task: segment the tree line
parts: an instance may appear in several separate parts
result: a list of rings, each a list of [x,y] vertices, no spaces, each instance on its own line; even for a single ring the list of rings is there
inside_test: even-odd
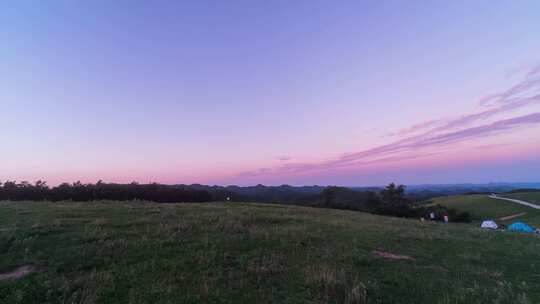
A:
[[[242,201],[286,204],[361,211],[377,214],[401,217],[427,217],[428,213],[435,212],[440,219],[442,214],[448,215],[452,221],[463,222],[470,221],[469,214],[460,212],[441,206],[424,207],[420,205],[415,205],[413,200],[405,196],[405,186],[392,183],[383,189],[375,190],[360,190],[342,187],[331,186],[327,187],[294,187],[285,185],[274,187],[268,187],[260,185],[253,187],[188,185],[140,184],[135,182],[128,184],[105,183],[101,181],[85,184],[79,182],[71,183],[64,183],[50,188],[46,182],[38,181],[34,183],[7,181],[0,184],[0,200],[21,201],[70,201],[87,202],[99,200],[126,201],[140,200],[162,203],[233,201]]]
[[[436,220],[442,220],[446,214],[452,222],[471,222],[470,214],[466,212],[460,212],[454,209],[439,205],[431,205],[427,207],[423,205],[415,203],[415,201],[405,195],[406,186],[392,183],[380,191],[356,191],[349,188],[339,187],[326,187],[320,195],[319,206],[325,208],[346,209],[366,212],[375,214],[399,217],[416,218],[430,218],[430,214],[433,213]]]
[[[85,202],[97,200],[111,200],[124,201],[137,200],[150,201],[162,203],[181,202],[206,202],[210,201],[223,200],[227,193],[217,191],[213,192],[195,189],[182,185],[166,185],[154,183],[150,184],[139,184],[134,182],[129,184],[121,184],[107,183],[101,182],[84,184],[80,182],[70,183],[63,183],[54,187],[49,187],[44,181],[38,181],[33,184],[26,182],[18,182],[8,181],[0,184],[0,200],[23,201],[76,201]]]

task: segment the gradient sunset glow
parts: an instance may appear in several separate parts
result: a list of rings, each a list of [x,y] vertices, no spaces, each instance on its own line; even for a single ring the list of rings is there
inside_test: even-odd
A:
[[[540,181],[540,1],[341,1],[156,1],[8,1],[0,3],[0,69],[0,128],[2,135],[0,154],[0,180],[45,180],[51,183],[82,181],[235,184],[336,184],[349,186],[382,185],[392,181],[409,184],[443,183],[526,182]]]

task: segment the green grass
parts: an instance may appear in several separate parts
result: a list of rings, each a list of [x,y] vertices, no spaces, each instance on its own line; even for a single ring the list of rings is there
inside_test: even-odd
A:
[[[439,197],[430,200],[434,204],[438,204],[461,211],[469,212],[475,223],[487,219],[495,219],[498,223],[509,224],[516,221],[522,221],[528,224],[536,227],[540,227],[540,210],[535,209],[515,203],[507,201],[488,198],[488,195],[482,194],[477,194],[473,195],[460,195],[444,197]],[[508,220],[498,220],[503,217],[525,212],[527,214]],[[506,197],[518,198],[518,196],[503,195]],[[526,198],[531,196],[524,195],[522,199]]]
[[[523,212],[528,212],[534,209],[524,206],[506,201],[489,198],[488,195],[462,195],[441,197],[430,200],[437,204],[438,204],[461,211],[469,212],[473,218],[473,219],[480,220],[488,218],[495,219],[506,216]]]
[[[220,204],[66,203],[0,203],[0,271],[19,265],[34,264],[47,267],[46,271],[32,274],[20,280],[0,282],[0,303],[362,303],[366,296],[369,303],[540,303],[540,240],[533,235],[481,230],[471,225],[444,224],[377,216],[356,212],[262,204]],[[389,260],[374,255],[373,250],[382,250],[415,258],[413,260]]]
[[[505,194],[501,196],[505,197],[526,201],[535,204],[539,204],[540,206],[540,192],[522,192],[524,193],[519,193]]]

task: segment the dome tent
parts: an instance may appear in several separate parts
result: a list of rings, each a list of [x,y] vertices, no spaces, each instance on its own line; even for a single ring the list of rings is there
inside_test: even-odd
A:
[[[522,232],[531,233],[535,232],[535,229],[531,227],[524,223],[520,222],[515,222],[508,226],[508,230],[511,231]]]
[[[490,229],[497,229],[498,227],[498,225],[492,220],[486,220],[482,222],[481,227],[481,228]]]

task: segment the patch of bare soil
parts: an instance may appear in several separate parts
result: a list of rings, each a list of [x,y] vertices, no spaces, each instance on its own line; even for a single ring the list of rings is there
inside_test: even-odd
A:
[[[386,259],[401,260],[415,260],[415,258],[408,256],[404,255],[400,255],[385,251],[379,250],[374,250],[373,253],[374,254],[378,256]]]
[[[523,213],[519,213],[503,217],[502,217],[498,219],[504,221],[516,218],[527,214],[527,212],[521,212]]]
[[[429,266],[424,266],[420,268],[425,269],[433,271],[445,272],[449,272],[449,270],[441,266],[431,265]]]
[[[45,271],[45,267],[40,267],[33,265],[23,265],[15,268],[10,271],[6,272],[0,273],[0,281],[20,279],[32,273],[37,272]]]

